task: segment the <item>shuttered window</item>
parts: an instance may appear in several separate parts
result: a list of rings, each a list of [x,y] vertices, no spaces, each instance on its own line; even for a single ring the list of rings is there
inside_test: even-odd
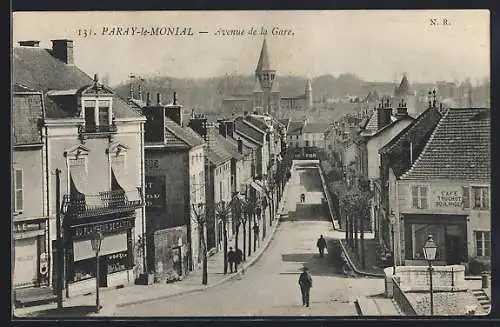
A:
[[[24,205],[23,178],[23,170],[21,169],[16,169],[15,172],[15,211],[19,212],[24,210],[23,209]]]
[[[428,194],[428,190],[426,186],[413,186],[411,190],[412,196],[412,204],[413,208],[420,209],[427,209],[428,207],[428,203],[427,198]]]
[[[462,187],[462,196],[463,208],[469,208],[470,206],[470,196],[469,187]]]

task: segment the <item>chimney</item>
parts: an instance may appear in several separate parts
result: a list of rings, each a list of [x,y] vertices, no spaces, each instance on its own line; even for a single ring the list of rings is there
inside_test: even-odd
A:
[[[21,46],[30,47],[39,47],[39,45],[40,41],[36,40],[29,40],[27,41],[20,41],[17,43]]]
[[[73,65],[74,64],[73,55],[73,41],[71,40],[64,39],[60,39],[58,40],[52,40],[52,55],[56,58],[69,65]]]
[[[138,88],[138,99],[142,101],[143,100],[142,95],[142,87],[139,83]]]
[[[200,115],[190,119],[188,123],[188,127],[192,129],[198,134],[206,141],[207,141],[207,119],[204,117]]]
[[[243,143],[241,139],[238,139],[237,142],[238,147],[238,151],[241,155],[243,152]]]
[[[227,137],[234,138],[234,122],[233,120],[229,120],[224,122],[226,127],[225,128],[227,136]]]
[[[400,119],[407,116],[408,114],[407,108],[406,104],[404,100],[401,100],[397,109],[396,115],[395,115],[397,119]]]
[[[169,105],[166,106],[165,115],[169,118],[175,122],[180,126],[183,126],[182,115],[183,117],[183,108],[182,106],[177,104],[177,101],[176,92],[174,92],[173,97],[173,103]]]
[[[151,105],[151,96],[150,92],[147,92],[146,99],[146,105],[149,106]]]
[[[385,103],[383,99],[382,102],[377,109],[377,124],[378,122],[377,130],[379,130],[390,124],[391,122],[392,107],[390,105],[390,100],[388,99],[387,98]]]

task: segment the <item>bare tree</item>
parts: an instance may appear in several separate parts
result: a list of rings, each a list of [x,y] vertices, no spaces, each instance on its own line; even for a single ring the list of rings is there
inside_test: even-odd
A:
[[[223,246],[224,270],[224,274],[227,274],[228,266],[227,261],[228,245],[227,226],[228,220],[230,216],[231,210],[231,204],[232,200],[229,204],[225,201],[220,201],[222,202],[217,203],[215,207],[216,214],[221,220],[223,224]]]
[[[201,253],[202,251],[202,284],[206,286],[208,282],[207,261],[208,259],[206,239],[205,238],[207,218],[205,210],[205,206],[202,202],[198,204],[192,204],[194,215],[192,218],[197,225],[198,226],[198,230],[200,234],[200,242],[202,246]]]

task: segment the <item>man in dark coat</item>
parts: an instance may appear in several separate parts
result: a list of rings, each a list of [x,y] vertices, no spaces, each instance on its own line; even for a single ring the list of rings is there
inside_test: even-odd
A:
[[[234,253],[234,260],[235,268],[235,272],[238,272],[238,266],[242,261],[243,254],[241,250],[237,246],[236,249]]]
[[[312,278],[308,271],[308,267],[303,267],[303,271],[300,275],[298,283],[299,283],[300,289],[301,290],[303,306],[305,305],[305,306],[309,307],[309,302],[310,288],[312,288]]]
[[[229,264],[230,269],[230,273],[233,273],[233,265],[235,262],[235,252],[234,252],[232,247],[230,247],[227,256],[227,260]]]
[[[327,247],[325,239],[324,240],[323,235],[320,235],[320,237],[317,241],[317,246],[319,250],[320,257],[323,257],[324,255],[324,249]]]

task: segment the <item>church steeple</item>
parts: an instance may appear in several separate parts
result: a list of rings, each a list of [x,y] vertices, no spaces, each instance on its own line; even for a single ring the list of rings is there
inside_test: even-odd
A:
[[[255,72],[260,81],[262,88],[270,90],[272,87],[275,77],[276,70],[272,69],[271,67],[267,45],[266,39],[264,39],[263,42],[257,66]]]

